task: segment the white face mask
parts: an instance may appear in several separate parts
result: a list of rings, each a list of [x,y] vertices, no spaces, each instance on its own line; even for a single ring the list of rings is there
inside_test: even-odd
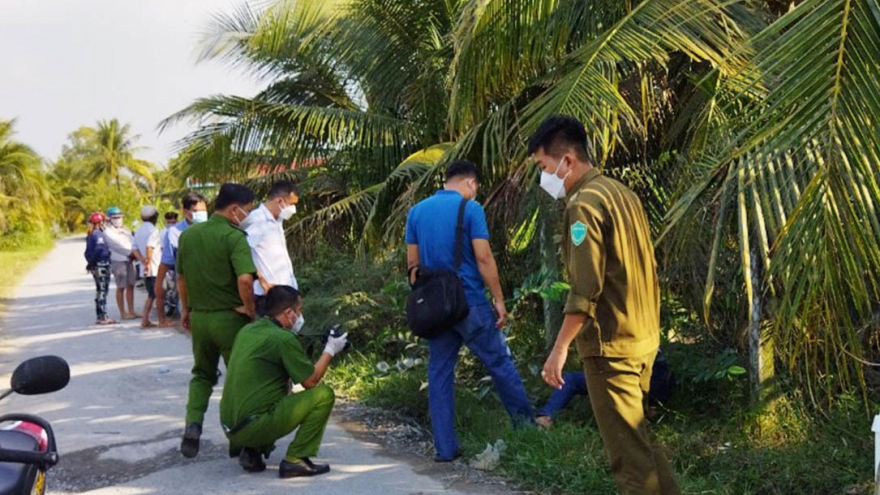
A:
[[[244,230],[248,229],[253,222],[253,216],[249,215],[240,223],[239,228]]]
[[[121,218],[111,218],[110,222],[113,227],[119,228],[123,227],[123,219]]]
[[[279,218],[283,221],[285,221],[292,217],[296,212],[296,205],[292,204],[285,207],[281,210],[279,214]]]
[[[192,223],[195,224],[206,222],[208,219],[208,215],[207,211],[194,211],[192,214]]]
[[[299,314],[296,321],[293,326],[292,330],[295,334],[299,334],[303,327],[305,321],[303,315]]]
[[[555,199],[560,199],[564,198],[566,194],[564,180],[570,172],[570,169],[564,178],[557,177],[557,173],[564,159],[564,158],[557,164],[556,170],[552,173],[545,171],[541,171],[540,183],[540,187],[546,191],[549,195]]]

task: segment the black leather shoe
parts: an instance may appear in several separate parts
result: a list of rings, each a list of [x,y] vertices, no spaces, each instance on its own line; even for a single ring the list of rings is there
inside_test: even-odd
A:
[[[198,423],[191,423],[186,426],[181,445],[180,450],[183,456],[190,458],[196,457],[199,451],[200,441],[200,437],[202,430],[202,425]]]
[[[329,465],[325,464],[315,464],[308,458],[303,458],[296,462],[291,462],[286,460],[282,460],[279,466],[279,478],[290,478],[297,477],[312,476],[324,474],[330,471]]]
[[[258,450],[247,448],[243,448],[240,454],[239,461],[240,466],[247,472],[252,473],[256,473],[264,471],[266,469],[266,465],[262,458],[262,453]]]
[[[452,462],[456,460],[462,456],[462,452],[459,448],[455,453],[452,458],[442,458],[439,456],[435,456],[434,458],[434,462],[439,463],[445,463]]]
[[[234,448],[230,446],[228,451],[230,459],[231,458],[235,458],[240,456],[242,452],[243,448],[239,447]]]

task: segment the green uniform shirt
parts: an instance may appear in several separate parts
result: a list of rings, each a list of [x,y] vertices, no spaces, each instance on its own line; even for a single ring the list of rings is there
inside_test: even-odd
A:
[[[230,429],[249,416],[268,412],[283,398],[288,394],[288,382],[301,383],[314,373],[314,366],[308,359],[296,335],[280,327],[268,318],[263,318],[244,326],[236,337],[228,366],[227,373],[220,405],[220,419]]]
[[[576,340],[579,354],[584,357],[634,357],[644,355],[659,347],[659,290],[653,246],[646,214],[640,201],[634,193],[618,181],[605,177],[596,169],[591,169],[568,193],[565,215],[566,233],[563,244],[563,253],[571,286],[564,313],[584,313],[589,317]]]
[[[255,274],[256,270],[245,233],[233,225],[231,221],[221,215],[213,214],[207,222],[193,225],[181,233],[177,257],[177,272],[185,277],[187,290],[189,308],[196,311],[215,311],[235,309],[243,305],[238,289],[238,276],[245,274]]]

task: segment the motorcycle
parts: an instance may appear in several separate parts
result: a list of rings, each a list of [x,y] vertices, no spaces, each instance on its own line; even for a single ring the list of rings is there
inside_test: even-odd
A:
[[[49,422],[37,416],[26,414],[8,414],[0,416],[0,495],[44,495],[46,488],[46,472],[58,463],[59,459],[54,433]],[[62,389],[68,384],[70,376],[69,366],[65,360],[56,356],[41,356],[24,361],[16,368],[11,378],[11,389],[0,394],[0,401],[13,393],[22,395],[33,395],[51,393]]]

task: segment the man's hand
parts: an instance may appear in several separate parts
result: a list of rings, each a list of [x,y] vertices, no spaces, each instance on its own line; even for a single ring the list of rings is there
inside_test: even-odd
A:
[[[546,360],[541,374],[543,379],[547,384],[556,389],[561,389],[565,383],[562,377],[562,371],[567,359],[568,351],[567,347],[559,350],[555,346]]]
[[[329,354],[330,356],[334,356],[345,348],[347,342],[348,332],[342,335],[337,337],[329,336],[323,352]]]
[[[495,302],[494,307],[497,314],[498,318],[496,322],[496,328],[500,330],[506,326],[507,322],[508,315],[504,301],[500,300]]]
[[[264,293],[268,293],[271,288],[275,286],[267,281],[261,277],[260,276],[259,281],[259,282],[264,292]]]
[[[188,309],[183,309],[181,316],[181,324],[184,329],[191,332],[191,311]]]
[[[241,314],[248,316],[251,320],[255,320],[255,313],[254,309],[248,309],[246,306],[242,305],[242,306],[235,308],[235,311]]]

